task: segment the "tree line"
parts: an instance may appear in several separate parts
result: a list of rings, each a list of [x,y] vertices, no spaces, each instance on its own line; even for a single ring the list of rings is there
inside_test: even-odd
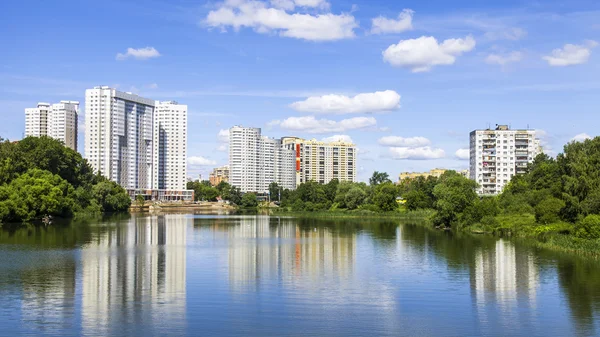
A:
[[[13,142],[0,138],[0,223],[19,222],[40,219],[45,216],[69,217],[82,213],[97,214],[127,211],[132,202],[125,190],[117,184],[104,178],[100,173],[96,174],[86,160],[77,152],[65,146],[60,141],[47,137],[28,137],[18,142]]]

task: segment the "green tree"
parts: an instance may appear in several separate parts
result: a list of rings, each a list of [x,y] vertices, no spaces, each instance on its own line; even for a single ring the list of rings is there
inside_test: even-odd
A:
[[[459,218],[465,210],[473,206],[478,198],[475,190],[479,185],[475,182],[463,177],[453,171],[448,171],[441,176],[440,181],[434,189],[433,193],[436,199],[435,206],[437,213],[434,222],[437,225],[443,225],[449,227],[458,224]]]
[[[388,182],[378,185],[375,189],[374,195],[372,199],[373,203],[381,210],[386,212],[396,210],[398,206],[396,199],[398,195],[397,188],[392,182]]]
[[[245,208],[255,208],[258,206],[258,202],[256,194],[252,193],[247,193],[243,195],[241,203],[241,206]]]
[[[358,208],[363,203],[367,196],[365,192],[361,188],[354,186],[345,194],[345,204],[346,208],[351,210],[354,209]]]
[[[340,181],[336,178],[331,180],[331,181],[324,185],[324,190],[326,199],[332,202],[335,200],[338,188]]]
[[[575,235],[580,238],[587,239],[600,239],[600,215],[589,215],[579,222],[575,228]]]
[[[268,189],[269,190],[270,200],[273,201],[279,201],[279,194],[281,190],[281,187],[276,183],[278,182],[271,182]]]
[[[565,206],[565,202],[555,197],[549,196],[538,204],[535,208],[535,216],[537,222],[543,224],[547,224],[559,221],[560,219],[559,215],[561,211]]]
[[[242,195],[241,191],[239,187],[231,186],[229,194],[229,201],[234,204],[237,205],[241,205],[242,203]]]
[[[0,189],[0,222],[9,222],[26,221],[34,219],[39,219],[46,215],[59,216],[63,217],[72,215],[75,202],[75,191],[71,185],[59,176],[43,170],[37,169],[32,169],[12,180],[10,184],[1,186]]]
[[[136,203],[138,208],[143,208],[145,204],[145,197],[142,195],[138,194],[137,196],[136,194]]]
[[[388,182],[392,182],[390,181],[388,173],[375,171],[369,181],[370,185],[374,186]]]
[[[128,210],[131,205],[131,199],[123,188],[114,182],[106,180],[95,185],[92,189],[92,193],[94,200],[98,205],[102,212],[123,212]]]

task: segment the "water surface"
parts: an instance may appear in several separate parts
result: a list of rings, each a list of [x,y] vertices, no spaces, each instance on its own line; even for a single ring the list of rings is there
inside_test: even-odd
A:
[[[170,214],[137,216],[125,219],[38,228],[0,229],[0,335],[121,336],[430,336],[590,336],[600,335],[600,267],[597,261],[538,250],[506,240],[433,231],[425,228],[396,221],[316,220],[261,216],[222,216]]]

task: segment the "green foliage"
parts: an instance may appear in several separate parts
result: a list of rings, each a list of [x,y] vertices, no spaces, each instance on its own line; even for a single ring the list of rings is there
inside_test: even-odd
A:
[[[434,204],[435,198],[432,191],[438,182],[438,178],[434,177],[430,177],[426,178],[422,177],[418,177],[414,179],[406,179],[402,181],[399,187],[399,192],[406,201],[406,206],[409,210],[426,209],[430,209],[434,208]]]
[[[398,196],[397,187],[390,182],[386,182],[378,185],[375,190],[372,200],[374,205],[375,205],[381,210],[387,212],[395,210],[398,208],[398,203],[397,205],[396,199]]]
[[[256,194],[252,193],[247,193],[243,195],[241,202],[241,206],[245,208],[255,208],[258,206],[258,202]]]
[[[131,200],[124,189],[113,181],[103,181],[96,185],[92,189],[92,193],[94,200],[98,205],[102,212],[122,212],[128,210],[131,205]]]
[[[195,201],[216,201],[218,196],[221,194],[217,188],[210,186],[210,182],[204,181],[201,182],[197,181],[187,182],[187,189],[191,189],[194,190]]]
[[[32,169],[14,179],[7,185],[0,186],[0,222],[26,221],[42,217],[46,215],[59,216],[67,216],[72,215],[75,202],[75,191],[71,185],[59,176],[46,171],[36,169]]]
[[[600,239],[600,215],[589,215],[578,223],[575,228],[575,235],[580,238],[587,239]]]
[[[537,222],[541,224],[546,224],[556,222],[560,220],[559,214],[565,206],[565,202],[557,198],[549,196],[538,204],[535,208],[535,217]]]
[[[135,200],[136,200],[136,204],[138,208],[143,208],[145,204],[145,199],[143,195],[141,195],[137,194]]]
[[[112,188],[115,184],[108,183],[102,175],[93,173],[93,169],[81,155],[72,149],[66,147],[60,142],[48,137],[28,137],[18,142],[12,143],[0,138],[0,222],[15,221],[26,221],[40,218],[46,215],[60,216],[64,217],[73,215],[78,212],[95,213],[102,212],[105,208],[113,211],[124,211],[128,209],[131,202],[125,190],[121,188]]]
[[[478,185],[473,181],[461,176],[452,170],[443,174],[439,182],[435,187],[433,193],[436,199],[435,206],[437,213],[434,222],[437,225],[443,225],[449,227],[458,223],[459,219],[463,212],[474,205],[478,197],[475,191]]]
[[[228,198],[225,199],[228,200],[232,203],[236,205],[241,205],[242,201],[242,194],[240,189],[241,188],[232,186],[230,187]]]
[[[276,182],[272,182],[269,186],[269,193],[271,201],[275,201],[279,200],[279,195],[281,188]]]
[[[357,187],[352,187],[345,195],[344,201],[345,201],[346,208],[351,210],[354,209],[358,208],[364,201],[367,195],[366,194],[361,188]]]
[[[381,172],[375,171],[369,181],[370,185],[372,186],[376,186],[380,184],[387,183],[391,183],[391,181],[388,174],[384,172]]]

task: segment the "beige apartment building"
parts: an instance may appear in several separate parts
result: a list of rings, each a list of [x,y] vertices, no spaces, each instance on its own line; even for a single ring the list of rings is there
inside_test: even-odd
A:
[[[355,182],[357,178],[357,170],[356,166],[357,154],[356,145],[342,141],[330,142],[317,141],[316,139],[308,140],[296,137],[283,137],[281,145],[287,149],[295,151],[296,163],[296,186],[311,180],[323,184],[325,184],[334,179],[341,181],[348,181]]]
[[[216,168],[210,173],[209,178],[210,183],[213,187],[218,185],[222,182],[229,182],[229,166],[227,165],[225,166]]]

